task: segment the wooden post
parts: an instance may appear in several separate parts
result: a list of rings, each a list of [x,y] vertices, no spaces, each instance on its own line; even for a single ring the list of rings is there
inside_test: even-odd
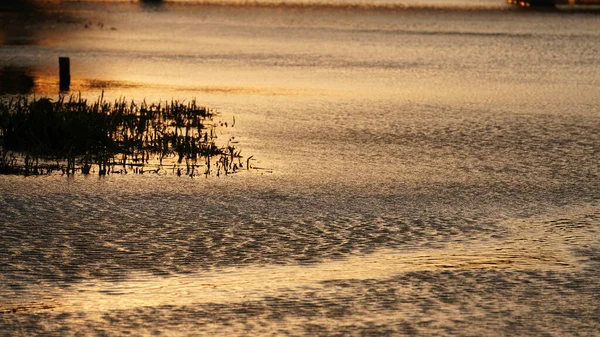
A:
[[[59,57],[59,70],[60,84],[59,82],[60,91],[69,91],[70,85],[70,59],[67,57]]]

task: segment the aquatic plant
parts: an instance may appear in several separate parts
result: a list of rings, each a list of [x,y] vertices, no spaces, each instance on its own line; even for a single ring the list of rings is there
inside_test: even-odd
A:
[[[81,173],[90,174],[96,165],[99,175],[130,172],[141,174],[148,172],[158,173],[170,171],[178,175],[210,175],[213,171],[216,175],[233,173],[243,167],[240,151],[230,143],[218,146],[216,128],[228,124],[211,122],[216,114],[213,110],[200,106],[193,100],[187,103],[174,101],[155,104],[127,102],[124,98],[108,104],[102,97],[91,104],[80,97],[61,97],[56,101],[46,98],[31,99],[27,97],[12,98],[0,103],[0,174],[13,174],[36,175],[58,171],[67,174]]]

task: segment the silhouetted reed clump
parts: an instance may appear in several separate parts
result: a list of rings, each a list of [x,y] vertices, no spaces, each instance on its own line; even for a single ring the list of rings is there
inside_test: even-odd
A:
[[[240,153],[229,141],[226,145],[217,146],[215,129],[218,125],[227,127],[227,123],[213,123],[214,111],[197,105],[195,101],[184,103],[176,101],[154,104],[127,102],[123,99],[108,104],[101,98],[92,104],[78,97],[60,98],[55,102],[48,98],[30,99],[25,96],[0,103],[0,174],[14,174],[35,175],[59,172],[66,174],[82,173],[87,175],[97,169],[98,175],[129,173],[143,174],[147,172],[194,176],[216,174],[231,174],[244,167]]]

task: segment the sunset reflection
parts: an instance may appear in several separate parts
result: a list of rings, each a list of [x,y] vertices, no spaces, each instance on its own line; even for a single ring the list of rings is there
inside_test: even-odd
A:
[[[0,3],[0,317],[0,331],[24,336],[127,335],[152,336],[462,336],[599,335],[600,239],[600,106],[598,5],[592,1],[424,0],[140,0],[10,1]],[[70,86],[61,92],[59,58],[69,59]]]

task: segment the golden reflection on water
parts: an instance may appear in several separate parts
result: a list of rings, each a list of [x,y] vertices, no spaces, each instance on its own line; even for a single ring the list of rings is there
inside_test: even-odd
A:
[[[496,211],[513,217],[518,203],[538,214],[537,207],[547,199],[573,204],[585,199],[572,190],[594,188],[595,111],[595,82],[588,76],[571,75],[589,73],[589,66],[575,68],[525,62],[532,55],[557,55],[559,65],[571,64],[572,47],[577,55],[592,50],[594,34],[581,33],[594,24],[587,19],[559,17],[574,27],[567,38],[551,30],[539,16],[523,22],[524,34],[514,34],[519,15],[501,25],[495,13],[482,13],[479,22],[436,15],[421,21],[408,15],[376,16],[354,27],[355,16],[337,13],[323,23],[307,15],[290,15],[303,26],[324,25],[315,31],[291,26],[271,30],[271,19],[290,20],[284,15],[211,11],[205,20],[202,15],[165,17],[174,30],[161,31],[162,14],[153,12],[127,20],[118,11],[96,17],[89,28],[86,21],[56,24],[70,32],[63,45],[48,32],[36,33],[32,51],[21,53],[34,73],[36,94],[58,95],[58,50],[71,52],[73,80],[70,93],[82,92],[94,100],[106,89],[108,100],[116,95],[148,101],[197,97],[202,102],[236,116],[244,150],[277,169],[289,182],[277,186],[291,193],[308,193],[309,186],[344,183],[344,193],[354,193],[352,187],[367,185],[375,196],[365,202],[380,202],[379,197],[403,195],[421,206],[420,194],[477,192],[475,196],[454,201],[434,200],[438,208],[471,207],[485,213],[486,197]],[[513,323],[513,317],[540,311],[538,302],[550,297],[560,304],[537,315],[551,321],[586,311],[593,299],[594,277],[577,274],[591,265],[574,255],[575,248],[598,245],[598,223],[552,222],[547,219],[573,218],[570,210],[560,209],[546,219],[509,220],[494,227],[493,236],[483,228],[475,237],[438,233],[435,226],[427,226],[407,240],[407,247],[392,249],[384,243],[371,254],[356,255],[358,250],[311,265],[266,265],[242,265],[164,276],[135,272],[116,279],[97,279],[82,269],[80,281],[45,279],[34,285],[24,282],[2,294],[8,301],[0,302],[0,312],[11,327],[32,312],[31,326],[59,324],[86,316],[114,329],[113,317],[126,316],[121,325],[143,322],[131,330],[136,334],[149,334],[142,323],[171,327],[156,312],[172,318],[180,332],[197,324],[194,309],[216,303],[236,310],[247,301],[268,302],[268,298],[310,298],[282,319],[280,326],[294,325],[288,321],[298,319],[335,327],[335,316],[296,314],[325,300],[332,307],[346,299],[351,313],[336,321],[338,325],[361,320],[387,324],[416,317],[468,328],[466,334],[479,335]],[[377,312],[365,307],[385,303],[387,293],[366,302],[364,311],[357,310],[366,287],[327,287],[329,281],[372,281],[405,295],[392,310]],[[473,284],[484,284],[481,296],[454,305],[447,302],[455,293],[473,293]],[[266,202],[262,195],[248,194],[262,203],[265,220],[276,225],[267,206],[282,207],[286,201]],[[482,328],[478,322],[487,311],[499,324]],[[42,268],[34,262],[8,261],[19,269]],[[196,33],[192,49],[176,28]],[[443,278],[427,283],[426,277],[436,278],[447,271],[458,275],[452,283]],[[63,184],[52,184],[39,180],[42,189],[62,192]],[[227,259],[228,248],[210,244],[209,251],[219,249],[218,259]],[[342,240],[353,233],[341,225],[332,226]],[[212,330],[231,330],[231,326],[214,321]],[[436,293],[420,288],[422,283],[448,291]],[[586,119],[566,123],[568,114],[584,115]],[[519,289],[495,295],[495,286]],[[505,51],[513,53],[511,67],[505,67]],[[577,214],[598,214],[598,205]],[[494,283],[498,274],[506,272],[514,275]],[[241,213],[253,213],[257,204],[250,203]],[[577,316],[566,326],[575,327],[584,320]],[[561,116],[556,118],[520,118],[525,115]],[[474,306],[470,317],[457,307]],[[343,210],[322,220],[335,222]],[[306,215],[306,226],[321,226]],[[155,30],[148,33],[146,22],[156,22]],[[424,310],[433,300],[439,305],[432,311]],[[106,249],[97,258],[113,259]],[[374,221],[364,220],[365,235]],[[336,97],[312,103],[312,97]],[[84,319],[73,330],[89,327]],[[305,54],[309,48],[320,49],[321,53]],[[403,217],[405,203],[395,206]],[[136,220],[136,228],[144,228],[144,220]],[[534,280],[534,273],[552,278]],[[136,179],[120,177],[114,184]],[[245,334],[260,334],[257,326]],[[332,205],[345,208],[344,199]],[[158,246],[150,249],[163,250],[174,246]],[[504,313],[507,303],[515,312]],[[77,223],[78,213],[67,219]],[[256,318],[255,325],[270,324]],[[578,168],[590,169],[585,177]],[[304,216],[303,207],[292,208]],[[281,237],[295,239],[300,233]],[[427,274],[420,279],[410,273]],[[408,183],[412,188],[398,193]],[[43,225],[55,225],[36,218]],[[153,232],[139,239],[144,242]],[[326,205],[316,209],[329,211]]]
[[[147,96],[155,91],[161,93],[158,98],[182,96],[186,98],[202,95],[229,96],[296,97],[331,97],[339,94],[333,91],[326,91],[307,88],[289,88],[273,86],[242,86],[222,85],[178,86],[174,84],[155,84],[132,81],[103,80],[93,79],[72,79],[69,92],[60,92],[58,88],[59,84],[58,77],[46,71],[47,72],[36,72],[34,76],[36,93],[53,97],[59,94],[68,95],[77,95],[82,94],[88,99],[94,100],[102,95],[111,99],[118,90],[118,97],[126,97],[139,100],[154,98]]]
[[[94,280],[79,283],[63,289],[56,289],[48,284],[40,284],[32,287],[28,293],[37,294],[38,298],[25,299],[17,303],[4,303],[0,309],[2,313],[35,312],[49,310],[59,312],[78,312],[97,313],[115,310],[130,310],[141,307],[178,306],[207,303],[232,304],[279,296],[291,290],[323,290],[323,281],[387,279],[399,274],[425,271],[494,270],[575,272],[581,267],[561,233],[548,228],[542,219],[524,220],[512,220],[504,222],[506,237],[462,242],[450,242],[444,248],[407,251],[385,249],[366,255],[357,255],[337,260],[330,260],[314,265],[290,265],[244,266],[221,268],[174,276],[161,276],[139,273],[130,274],[126,279],[118,281]],[[589,240],[583,236],[573,239],[583,244]]]
[[[175,305],[179,306],[197,303],[234,303],[259,299],[284,293],[286,289],[305,288],[318,288],[320,282],[332,280],[352,280],[385,279],[400,273],[435,270],[478,269],[545,270],[567,271],[576,269],[574,261],[567,256],[559,256],[554,252],[535,248],[531,251],[518,247],[488,247],[483,251],[465,247],[414,253],[400,253],[392,251],[383,251],[370,255],[350,258],[340,261],[332,261],[313,266],[273,266],[228,268],[190,276],[164,277],[155,277],[148,275],[138,275],[125,282],[101,282],[79,286],[59,295],[60,306],[54,309],[61,311],[94,311],[127,310],[145,306]]]

